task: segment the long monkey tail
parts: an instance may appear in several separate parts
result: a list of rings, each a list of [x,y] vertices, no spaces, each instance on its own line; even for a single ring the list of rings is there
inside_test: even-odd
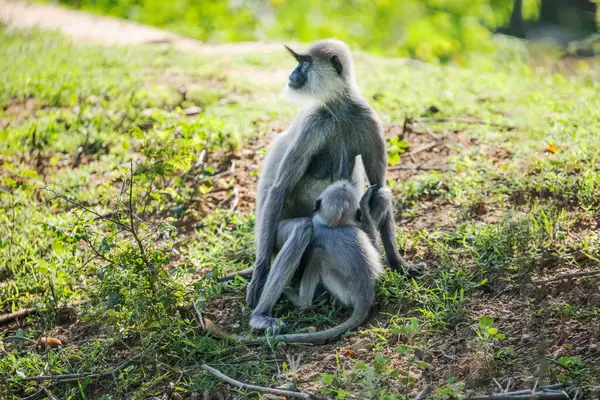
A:
[[[279,342],[286,342],[309,343],[319,344],[328,342],[338,337],[348,331],[356,328],[362,324],[367,319],[371,309],[372,304],[367,302],[356,306],[353,310],[352,315],[345,321],[339,325],[326,330],[310,333],[300,333],[279,335],[269,338],[270,341]]]

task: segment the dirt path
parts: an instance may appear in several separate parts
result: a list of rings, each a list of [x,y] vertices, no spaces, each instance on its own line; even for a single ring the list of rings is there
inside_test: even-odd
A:
[[[181,50],[192,51],[208,55],[220,53],[230,54],[257,51],[264,52],[281,51],[281,44],[275,43],[237,43],[213,45],[203,43],[155,28],[129,21],[86,13],[49,4],[30,3],[19,1],[0,0],[0,22],[11,28],[24,28],[37,27],[47,30],[57,30],[75,42],[92,43],[97,43],[105,45],[124,45],[158,43],[168,43]]]

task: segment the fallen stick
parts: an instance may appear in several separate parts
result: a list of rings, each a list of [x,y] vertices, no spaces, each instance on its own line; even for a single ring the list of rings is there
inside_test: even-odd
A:
[[[416,149],[413,151],[406,153],[407,154],[405,155],[410,157],[422,152],[430,149],[439,145],[441,144],[437,141],[429,144],[428,144]]]
[[[44,386],[38,391],[32,394],[22,398],[19,400],[32,400],[38,396],[43,393],[45,393],[45,389],[46,390],[50,389],[53,385],[54,384],[50,384],[46,386]]]
[[[1,326],[16,319],[25,318],[39,311],[37,308],[26,308],[11,313],[0,315],[0,326]],[[69,304],[62,305],[57,309],[60,311],[71,308],[88,303],[88,300],[83,300],[79,301],[75,301]]]
[[[24,337],[18,336],[7,336],[5,337],[0,337],[0,341],[13,340],[21,340],[25,341],[29,343],[36,344],[36,345],[40,343],[39,341]]]
[[[535,393],[530,390],[520,390],[522,391],[499,393],[495,393],[487,396],[469,397],[463,400],[569,400],[569,397],[566,392],[562,391],[548,392],[535,392]]]
[[[592,270],[594,271],[590,271],[573,273],[559,275],[555,277],[544,280],[535,280],[531,282],[534,284],[543,284],[550,283],[566,279],[584,277],[598,275],[600,275],[600,270]]]
[[[422,126],[430,137],[431,137],[438,142],[442,140],[442,138],[438,135],[436,134],[427,127],[425,123],[421,121],[417,121],[418,124]]]
[[[214,322],[207,318],[203,318],[204,331],[209,334],[217,338],[230,340],[241,343],[254,345],[266,342],[266,340],[260,339],[251,339],[245,338],[241,336],[229,333],[214,323]]]
[[[229,273],[218,279],[221,282],[234,280],[236,276],[239,276],[245,279],[250,279],[252,276],[254,269],[251,267],[246,269]]]
[[[396,165],[397,166],[388,167],[388,170],[398,170],[421,171],[433,170],[444,171],[454,171],[454,168],[450,167],[438,166],[431,165],[413,164],[408,165],[404,164]]]
[[[43,386],[45,387],[42,388],[49,400],[57,400],[56,397],[54,397],[47,387]]]
[[[206,330],[204,323],[204,319],[202,315],[202,314],[198,308],[195,300],[193,301],[192,302],[192,307],[198,322],[203,330]]]
[[[500,123],[496,123],[483,120],[467,118],[463,118],[445,117],[447,118],[440,117],[438,118],[432,117],[430,118],[419,118],[414,121],[419,122],[452,122],[470,124],[474,124],[487,125],[506,128],[506,129],[511,130],[515,129],[515,127],[510,125]]]
[[[103,373],[89,374],[73,374],[51,375],[45,375],[26,377],[12,379],[0,380],[0,382],[6,382],[8,383],[24,381],[42,381],[65,382],[76,381],[83,380],[89,378],[96,378],[113,375],[115,373],[129,365],[134,361],[129,360],[110,370]]]
[[[320,400],[325,399],[309,393],[296,392],[272,388],[263,387],[249,384],[238,381],[225,375],[216,369],[204,364],[201,367],[201,368],[220,379],[232,385],[244,390],[254,391],[282,396],[289,398],[313,399]]]
[[[26,308],[11,313],[0,315],[0,325],[2,325],[13,320],[27,317],[28,316],[37,311],[37,309],[35,308]]]

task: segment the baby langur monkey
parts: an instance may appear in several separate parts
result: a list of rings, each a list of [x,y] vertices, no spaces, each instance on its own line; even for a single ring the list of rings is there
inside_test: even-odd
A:
[[[374,302],[376,281],[383,271],[376,245],[378,234],[369,203],[373,194],[380,189],[377,185],[371,186],[359,201],[359,195],[353,183],[343,180],[329,185],[316,201],[313,218],[313,235],[305,254],[305,269],[300,282],[298,294],[292,289],[288,289],[284,292],[293,304],[302,308],[309,307],[318,284],[322,283],[333,296],[346,306],[351,306],[353,310],[349,319],[337,326],[326,330],[312,333],[300,333],[274,336],[271,341],[322,343],[336,338],[345,332],[357,328],[366,320]],[[273,327],[272,318],[254,314],[251,324],[254,328],[261,323],[257,319],[266,318],[264,324]]]

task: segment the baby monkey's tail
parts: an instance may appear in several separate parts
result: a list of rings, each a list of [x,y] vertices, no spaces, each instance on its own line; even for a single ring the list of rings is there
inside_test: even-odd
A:
[[[321,331],[309,333],[284,334],[275,336],[268,339],[271,341],[305,343],[323,344],[337,338],[346,332],[357,328],[368,318],[372,304],[366,302],[359,305],[355,306],[351,316],[344,322],[334,327]]]

